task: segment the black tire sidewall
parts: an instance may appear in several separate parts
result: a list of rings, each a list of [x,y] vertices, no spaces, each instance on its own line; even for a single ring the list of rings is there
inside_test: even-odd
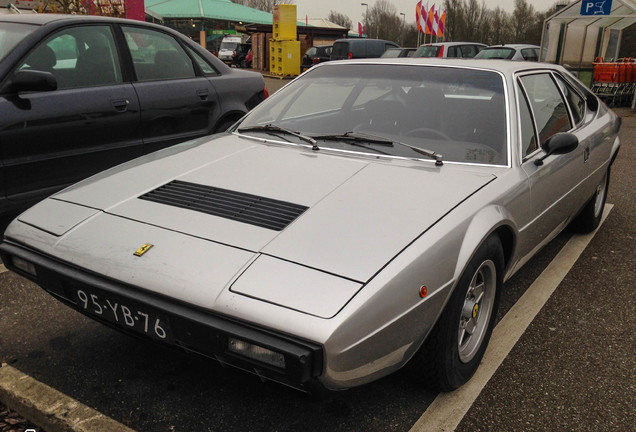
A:
[[[470,261],[463,273],[443,313],[436,325],[439,332],[440,332],[436,355],[437,359],[437,387],[443,391],[451,391],[461,386],[473,376],[482,359],[488,344],[495,323],[503,280],[504,261],[501,243],[497,236],[490,236],[479,248]],[[479,348],[473,359],[464,364],[460,359],[458,349],[458,330],[461,312],[469,285],[473,277],[482,264],[487,260],[491,260],[495,263],[496,275],[496,292],[493,307],[486,332]]]
[[[589,233],[595,230],[600,224],[602,218],[603,212],[609,191],[610,175],[610,170],[609,167],[604,178],[605,184],[605,190],[601,210],[598,215],[595,214],[596,194],[596,190],[581,212],[577,217],[575,221],[575,226],[576,230],[582,233]]]

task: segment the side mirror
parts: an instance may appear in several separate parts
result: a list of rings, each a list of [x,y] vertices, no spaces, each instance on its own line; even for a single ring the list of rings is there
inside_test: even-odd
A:
[[[16,72],[10,80],[6,89],[11,93],[17,93],[31,91],[52,91],[57,89],[57,81],[54,75],[49,72],[34,70],[22,70],[17,72]]]
[[[576,149],[579,143],[578,138],[574,135],[570,133],[557,133],[544,142],[541,147],[545,154],[544,156],[535,161],[535,165],[539,166],[543,164],[543,160],[551,155],[559,155],[568,153]]]

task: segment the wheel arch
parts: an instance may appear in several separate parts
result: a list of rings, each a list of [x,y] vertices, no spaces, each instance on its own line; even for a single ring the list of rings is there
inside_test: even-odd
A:
[[[221,132],[225,130],[220,128],[229,123],[230,125],[241,119],[246,113],[241,111],[235,110],[236,111],[231,111],[223,114],[217,121],[214,126],[214,132]]]
[[[465,233],[458,257],[455,272],[455,280],[458,280],[473,256],[479,248],[489,237],[494,235],[498,237],[501,243],[504,257],[504,276],[510,267],[514,254],[518,232],[511,216],[506,209],[498,205],[494,205],[482,209],[471,221]]]

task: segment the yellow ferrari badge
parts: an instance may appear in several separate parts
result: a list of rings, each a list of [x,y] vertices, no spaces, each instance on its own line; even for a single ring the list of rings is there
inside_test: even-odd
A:
[[[134,253],[135,256],[140,257],[146,253],[150,249],[154,246],[151,244],[146,243],[137,250]]]

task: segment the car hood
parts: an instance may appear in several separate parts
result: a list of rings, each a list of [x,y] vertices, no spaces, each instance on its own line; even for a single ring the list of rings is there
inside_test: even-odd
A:
[[[213,140],[175,147],[105,172],[58,193],[53,199],[100,210],[105,213],[255,254],[259,254],[363,283],[367,281],[403,249],[469,196],[494,179],[492,174],[469,170],[461,166],[449,164],[440,167],[424,162],[385,159],[381,160],[309,150],[303,147],[261,144],[235,135],[226,135]],[[253,201],[251,209],[257,219],[274,220],[279,224],[273,228],[224,210],[207,203],[193,208],[171,199],[170,191],[158,201],[146,198],[174,185],[201,190],[200,194],[229,193],[232,197],[221,201],[221,207],[229,200],[248,198]],[[262,201],[274,203],[276,208],[258,207]],[[288,207],[294,209],[290,217]]]

